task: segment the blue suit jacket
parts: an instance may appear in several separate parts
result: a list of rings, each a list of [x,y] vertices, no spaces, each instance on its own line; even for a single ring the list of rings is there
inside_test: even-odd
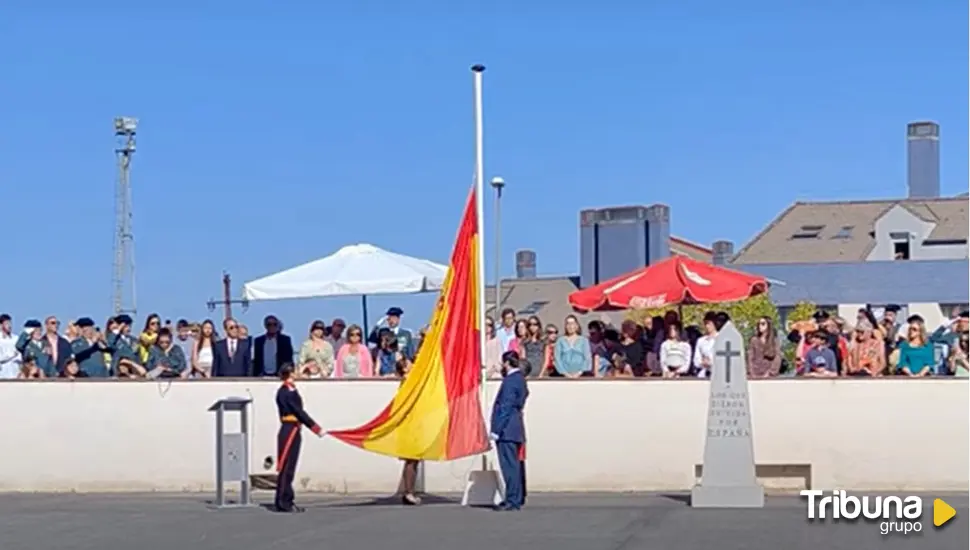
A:
[[[495,400],[492,411],[490,431],[497,436],[499,441],[506,441],[522,443],[526,441],[523,417],[523,411],[529,392],[525,378],[521,371],[516,371],[506,376],[503,380]]]
[[[237,339],[235,353],[231,358],[229,355],[228,342],[225,338],[215,343],[213,350],[213,357],[212,376],[217,377],[250,377],[252,374],[252,356],[249,339]]]

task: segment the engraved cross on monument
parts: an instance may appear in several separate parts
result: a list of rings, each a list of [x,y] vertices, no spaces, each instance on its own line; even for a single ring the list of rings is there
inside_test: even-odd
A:
[[[756,482],[750,406],[746,373],[743,338],[732,322],[728,322],[717,335],[715,343],[715,355],[710,384],[710,394],[705,447],[701,482],[691,491],[691,506],[698,508],[764,508],[764,489]]]

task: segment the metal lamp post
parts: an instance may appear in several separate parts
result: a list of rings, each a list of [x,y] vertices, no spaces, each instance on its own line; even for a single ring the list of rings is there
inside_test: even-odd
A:
[[[492,178],[490,185],[496,191],[495,208],[495,255],[494,259],[495,265],[495,299],[494,314],[496,321],[501,314],[502,309],[501,274],[501,205],[502,192],[506,182],[502,178],[497,176]]]

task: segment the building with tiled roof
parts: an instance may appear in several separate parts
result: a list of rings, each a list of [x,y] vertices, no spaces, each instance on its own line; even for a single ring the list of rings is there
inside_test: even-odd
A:
[[[821,202],[796,202],[780,214],[734,256],[731,263],[738,266],[753,264],[856,262],[902,259],[915,260],[968,259],[968,197],[944,198]]]
[[[843,316],[853,317],[858,307],[897,304],[907,310],[920,313],[932,327],[943,320],[945,312],[965,308],[969,297],[968,235],[970,231],[969,200],[966,193],[951,197],[940,197],[939,168],[939,126],[931,122],[916,122],[907,126],[907,198],[837,201],[799,201],[787,208],[732,257],[731,265],[738,269],[762,275],[780,284],[773,284],[771,295],[776,304],[785,308],[801,301],[809,301],[824,307],[838,307]]]
[[[502,307],[514,309],[518,316],[536,315],[546,323],[550,322],[560,325],[565,317],[570,314],[576,314],[568,303],[567,298],[569,294],[581,288],[579,276],[536,276],[536,252],[529,250],[523,250],[516,253],[516,277],[502,279]],[[712,248],[675,236],[669,236],[669,254],[681,255],[707,262],[712,262]],[[487,315],[497,317],[495,309],[495,285],[488,285],[486,289],[486,305]],[[605,317],[600,312],[583,315],[577,315],[582,323]],[[606,316],[617,323],[621,322],[624,316],[623,312],[611,312]]]

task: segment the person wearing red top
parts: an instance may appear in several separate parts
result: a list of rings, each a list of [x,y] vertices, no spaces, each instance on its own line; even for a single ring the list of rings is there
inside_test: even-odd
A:
[[[303,512],[303,509],[294,505],[293,483],[302,441],[301,432],[302,426],[306,426],[319,437],[323,436],[322,428],[304,411],[302,398],[296,388],[293,379],[294,368],[290,365],[285,365],[280,370],[279,375],[283,383],[275,395],[281,424],[278,434],[277,486],[274,503],[275,511],[284,513]]]

